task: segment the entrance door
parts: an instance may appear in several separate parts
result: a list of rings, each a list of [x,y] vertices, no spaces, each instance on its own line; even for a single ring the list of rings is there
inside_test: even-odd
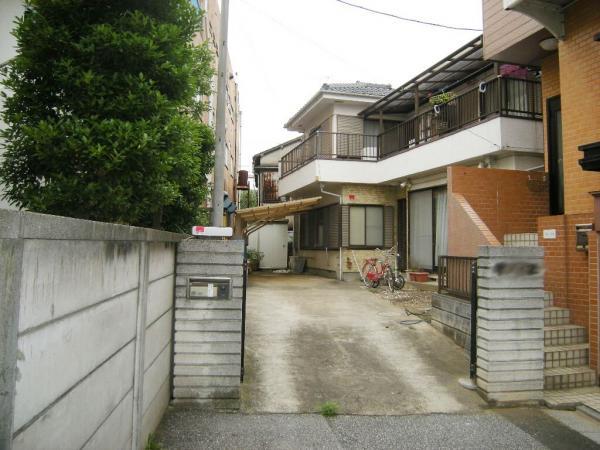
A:
[[[550,213],[553,215],[559,215],[564,213],[564,192],[563,169],[562,121],[560,96],[557,96],[547,100],[548,122],[548,160],[549,182],[550,204]]]
[[[410,259],[410,268],[419,269],[433,270],[433,210],[432,206],[433,196],[433,190],[428,190],[413,192],[409,193],[409,199]]]
[[[409,205],[410,213],[409,224],[410,246],[410,267],[414,269],[437,270],[437,263],[439,256],[447,254],[447,190],[444,186],[415,192],[409,193]]]

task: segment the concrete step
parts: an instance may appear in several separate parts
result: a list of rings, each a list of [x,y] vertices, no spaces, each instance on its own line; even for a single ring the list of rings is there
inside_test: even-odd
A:
[[[596,385],[596,375],[595,371],[585,366],[579,367],[572,367],[545,369],[544,372],[544,389],[548,390],[567,389],[587,387]]]
[[[551,306],[553,307],[546,307],[544,310],[544,325],[547,326],[561,325],[565,325],[570,323],[570,310],[566,308],[557,307]]]
[[[581,344],[576,344],[557,346],[546,346],[544,349],[545,368],[549,369],[554,368],[587,366],[589,362],[589,343],[579,343]]]
[[[584,343],[588,342],[586,329],[582,326],[566,324],[568,325],[564,325],[544,326],[544,346],[559,346]]]
[[[553,293],[549,291],[545,291],[544,294],[544,305],[545,307],[549,307],[553,306]]]

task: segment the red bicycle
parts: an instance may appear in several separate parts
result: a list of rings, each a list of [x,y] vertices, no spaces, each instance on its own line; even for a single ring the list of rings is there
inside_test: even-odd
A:
[[[396,251],[393,246],[389,251],[385,252],[378,249],[375,250],[384,256],[383,259],[375,257],[365,259],[361,272],[363,280],[367,287],[377,288],[383,278],[391,291],[403,289],[405,283],[404,277],[395,270],[394,270],[389,262],[390,257],[396,256]]]

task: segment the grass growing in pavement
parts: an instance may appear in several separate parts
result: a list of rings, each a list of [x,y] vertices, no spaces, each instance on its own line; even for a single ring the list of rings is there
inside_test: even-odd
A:
[[[153,434],[149,434],[145,448],[145,450],[163,450],[163,448],[161,444],[157,441],[155,436]]]
[[[339,406],[337,403],[328,401],[328,402],[323,403],[320,407],[320,412],[323,416],[328,417],[336,416],[338,413]]]

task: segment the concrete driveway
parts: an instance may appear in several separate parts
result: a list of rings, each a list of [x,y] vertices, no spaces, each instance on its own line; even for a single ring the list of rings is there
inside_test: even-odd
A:
[[[382,415],[475,412],[485,405],[478,395],[459,386],[458,379],[468,375],[468,362],[465,352],[425,322],[410,325],[403,321],[412,320],[416,316],[407,316],[403,308],[395,306],[356,283],[341,282],[314,276],[257,273],[251,276],[247,296],[246,345],[246,375],[242,390],[242,411],[249,413],[263,412],[290,413],[316,412],[324,401],[338,402],[341,414]]]

